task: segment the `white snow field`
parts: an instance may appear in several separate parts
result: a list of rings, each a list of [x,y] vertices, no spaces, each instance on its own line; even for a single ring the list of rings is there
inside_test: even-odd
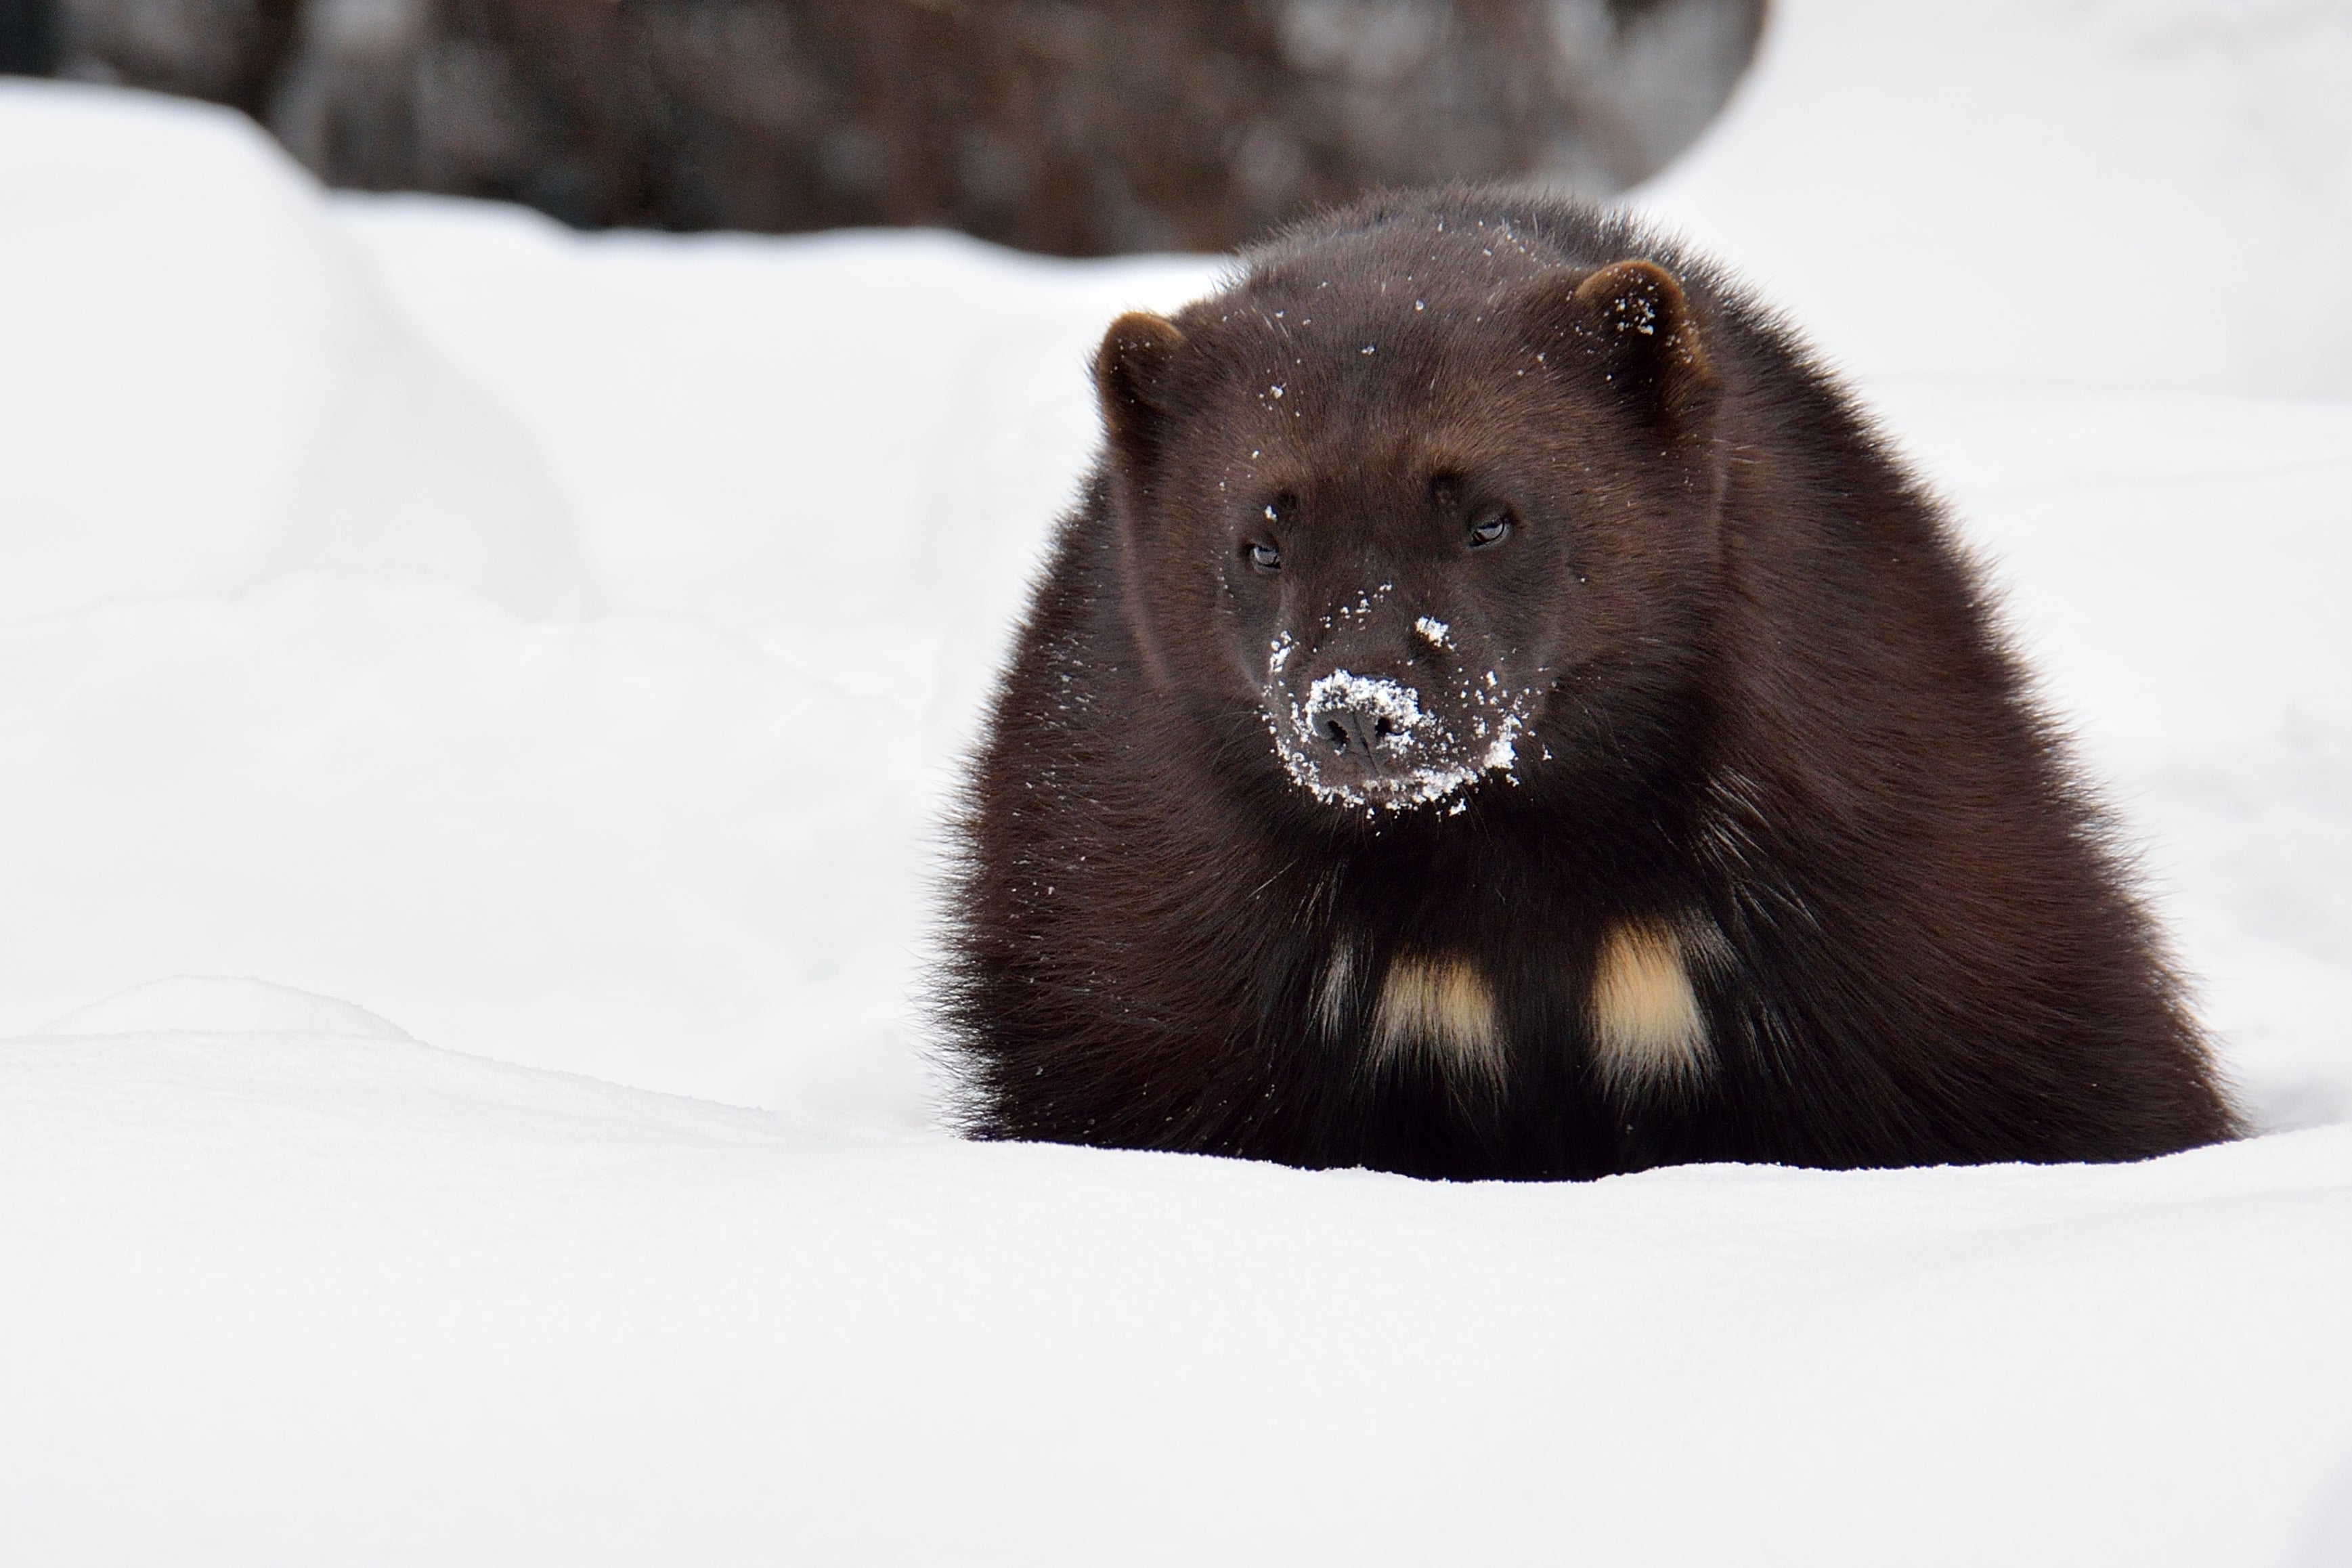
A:
[[[2133,841],[2262,1137],[2135,1166],[1832,1173],[1691,1167],[1581,1185],[1452,1185],[1169,1156],[959,1142],[940,1129],[919,1001],[942,805],[1042,541],[1094,441],[1085,356],[1119,308],[1175,305],[1214,279],[1212,260],[1050,263],[938,235],[583,239],[525,214],[437,200],[324,196],[241,121],[195,106],[40,83],[0,85],[0,1562],[12,1563],[1441,1563],[2352,1564],[2352,350],[2346,6],[2195,1],[1971,6],[1783,0],[1760,66],[1722,125],[1649,199],[1817,326],[1992,563],[2015,627]]]

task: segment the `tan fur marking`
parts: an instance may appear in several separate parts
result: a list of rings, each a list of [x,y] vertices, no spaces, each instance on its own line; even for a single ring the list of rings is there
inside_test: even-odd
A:
[[[1711,928],[1686,937],[1664,923],[1622,922],[1605,935],[1596,962],[1591,997],[1594,1060],[1602,1080],[1612,1092],[1622,1093],[1647,1087],[1687,1085],[1700,1079],[1713,1063],[1711,1048],[1686,965],[1686,953],[1695,947],[1703,962],[1721,942]]]
[[[1502,1043],[1491,990],[1476,968],[1465,959],[1449,956],[1428,957],[1407,954],[1395,959],[1385,976],[1370,1035],[1376,1057],[1383,1062],[1415,1055],[1446,1066],[1468,1066],[1499,1078],[1502,1062]]]
[[[1317,993],[1315,1008],[1318,1023],[1328,1035],[1338,1036],[1345,1024],[1349,1004],[1355,968],[1355,954],[1351,944],[1343,940],[1335,944]]]

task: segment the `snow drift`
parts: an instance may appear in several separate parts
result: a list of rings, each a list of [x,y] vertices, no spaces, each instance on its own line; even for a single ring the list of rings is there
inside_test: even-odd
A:
[[[1458,1186],[1187,1158],[790,1130],[767,1116],[376,1039],[182,1032],[22,1040],[1,1052],[0,1237],[1,1540],[12,1563],[2283,1563],[2298,1560],[2352,1435],[2342,1304],[2352,1281],[2352,1128],[2305,1131],[2129,1168],[1825,1173],[1690,1168],[1580,1186]]]

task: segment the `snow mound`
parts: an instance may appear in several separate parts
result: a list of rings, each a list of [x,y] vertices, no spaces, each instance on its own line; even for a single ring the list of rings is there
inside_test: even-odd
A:
[[[1022,256],[943,232],[843,233],[783,239],[739,236],[575,235],[532,213],[433,196],[333,196],[334,224],[364,255],[424,343],[499,401],[544,455],[585,550],[621,607],[702,617],[752,637],[844,682],[927,706],[939,743],[966,736],[1054,519],[1068,503],[1097,440],[1097,414],[1085,370],[1106,323],[1125,309],[1172,310],[1210,287],[1223,266],[1217,258],[1158,257],[1078,263]]]
[[[429,572],[449,576],[529,614],[585,612],[602,597],[539,458],[511,420],[409,333],[326,212],[310,178],[244,117],[207,104],[0,78],[0,209],[7,213],[0,426],[9,439],[0,471],[0,512],[9,537],[8,571],[0,574],[0,618],[58,613],[110,597],[236,588],[289,567],[323,565]]]
[[[1635,194],[1638,203],[1739,267],[1832,355],[1872,374],[1942,373],[2271,395],[2352,395],[2352,5],[2301,0],[1774,0],[1756,63],[1723,116],[1679,162]]]
[[[2352,1282],[2352,1127],[2287,1135],[2131,1166],[1857,1173],[1691,1167],[1587,1184],[1450,1184],[1193,1158],[845,1133],[394,1042],[316,1037],[160,1037],[0,1042],[0,1516],[11,1561],[229,1563],[1496,1563],[1867,1565],[2296,1563],[2352,1457],[2352,1346],[2338,1320]]]
[[[931,857],[922,697],[865,697],[706,621],[648,615],[534,624],[446,585],[318,573],[289,574],[238,595],[120,603],[0,628],[0,764],[15,809],[0,832],[18,888],[84,889],[88,898],[0,900],[0,937],[19,966],[4,997],[16,1031],[147,975],[247,972],[363,1003],[442,1046],[740,1102],[797,1103],[919,1121],[926,1101],[910,1006]]]
[[[203,1034],[268,1034],[364,1037],[413,1043],[413,1037],[385,1019],[346,1001],[255,979],[220,976],[175,976],[140,984],[77,1010],[45,1026],[38,1033],[54,1037],[189,1032]]]

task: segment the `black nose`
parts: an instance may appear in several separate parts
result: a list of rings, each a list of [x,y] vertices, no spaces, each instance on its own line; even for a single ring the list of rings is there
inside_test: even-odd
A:
[[[1350,703],[1319,710],[1314,718],[1318,733],[1341,752],[1369,758],[1376,742],[1397,733],[1397,727],[1390,715],[1364,703]]]

